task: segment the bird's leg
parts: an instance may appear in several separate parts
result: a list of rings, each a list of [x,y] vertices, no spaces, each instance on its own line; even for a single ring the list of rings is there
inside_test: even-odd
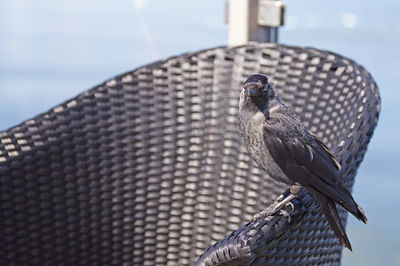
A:
[[[278,203],[276,207],[275,205],[276,210],[281,210],[284,206],[289,205],[291,206],[292,210],[294,209],[294,205],[291,202],[291,200],[297,197],[301,191],[302,187],[297,183],[293,184],[290,189],[290,194],[285,198]]]
[[[295,184],[291,186],[289,195],[285,197],[285,195],[280,195],[274,203],[265,210],[255,215],[253,219],[254,220],[260,219],[278,212],[282,215],[288,217],[290,223],[290,217],[289,213],[285,210],[284,211],[284,207],[288,205],[290,206],[292,210],[294,210],[294,206],[291,202],[291,200],[297,197],[301,191],[302,187],[297,183],[295,183]]]

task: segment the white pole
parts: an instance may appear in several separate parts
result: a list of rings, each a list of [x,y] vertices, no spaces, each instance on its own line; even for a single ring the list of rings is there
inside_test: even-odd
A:
[[[251,41],[266,42],[278,42],[278,27],[284,24],[284,12],[285,4],[277,0],[228,0],[227,13],[227,18],[229,25],[229,30],[228,45],[231,46],[241,45]]]

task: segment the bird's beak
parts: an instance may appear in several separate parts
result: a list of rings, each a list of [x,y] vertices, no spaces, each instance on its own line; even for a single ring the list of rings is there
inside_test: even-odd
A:
[[[248,94],[253,97],[256,97],[261,95],[262,93],[261,91],[257,90],[253,89],[255,88],[250,87],[248,90]]]

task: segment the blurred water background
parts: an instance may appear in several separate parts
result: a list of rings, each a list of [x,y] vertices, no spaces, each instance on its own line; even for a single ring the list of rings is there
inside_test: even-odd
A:
[[[40,113],[65,100],[115,75],[159,59],[191,51],[227,44],[227,26],[224,21],[224,1],[220,0],[84,0],[55,1],[49,0],[0,0],[0,130],[6,129]],[[287,0],[286,26],[280,30],[280,42],[291,45],[310,46],[336,52],[351,58],[363,65],[372,73],[380,88],[383,103],[381,117],[365,159],[358,173],[354,190],[355,198],[367,213],[370,222],[366,226],[350,216],[347,228],[354,252],[343,251],[343,265],[400,265],[400,234],[399,223],[400,181],[398,177],[400,168],[399,116],[400,94],[398,86],[400,55],[400,2],[386,0],[376,1],[368,0],[360,1],[346,0],[328,1],[306,0]]]

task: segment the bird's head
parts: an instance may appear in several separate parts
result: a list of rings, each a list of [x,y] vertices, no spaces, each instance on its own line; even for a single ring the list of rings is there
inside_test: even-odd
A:
[[[249,107],[249,108],[254,110],[254,106],[263,113],[264,113],[266,117],[269,117],[269,113],[271,108],[281,105],[280,97],[275,87],[274,83],[269,80],[267,76],[259,74],[256,74],[249,77],[244,83],[240,97],[239,106],[239,112],[245,106]]]
[[[269,91],[272,87],[273,83],[269,81],[267,76],[259,74],[255,74],[255,75],[250,76],[245,82],[243,86],[245,96],[253,98],[255,100],[258,98],[263,98],[268,95]]]

